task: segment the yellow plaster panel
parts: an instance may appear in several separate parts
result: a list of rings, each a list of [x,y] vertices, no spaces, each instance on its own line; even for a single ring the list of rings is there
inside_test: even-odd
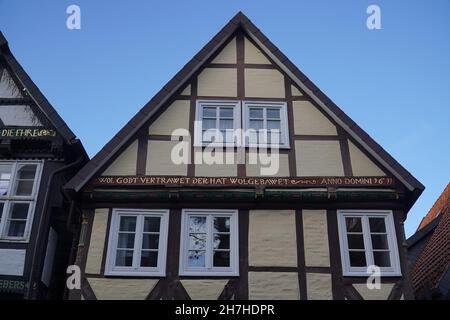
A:
[[[333,300],[332,291],[332,281],[331,274],[308,273],[306,274],[307,284],[307,294],[308,300]]]
[[[251,210],[249,216],[249,266],[297,266],[297,252],[295,214],[295,210]]]
[[[327,215],[326,210],[302,210],[303,222],[304,243],[305,251],[305,262],[306,266],[317,267],[329,267],[330,265],[328,236],[327,225]]]
[[[248,276],[249,280],[249,300],[299,300],[300,298],[298,278],[298,274],[295,272],[249,272]]]
[[[297,140],[295,143],[295,147],[297,170],[297,176],[344,176],[340,146],[339,141],[311,141]]]
[[[182,176],[187,175],[187,164],[177,164],[172,161],[172,154],[173,148],[182,143],[186,143],[188,142],[170,141],[165,141],[149,140],[148,143],[147,157],[146,170],[146,175],[180,175]],[[183,149],[190,153],[190,147]]]
[[[259,159],[259,154],[256,154],[257,163],[253,164],[249,164],[249,156],[247,153],[246,168],[246,175],[250,177],[264,176],[266,177],[271,176],[282,177],[286,177],[290,176],[289,171],[289,154],[282,154],[278,153],[278,158],[274,155],[267,155],[268,159],[270,157],[272,158],[271,162],[262,164],[262,163]],[[277,166],[275,164],[276,161],[278,161],[278,169],[275,174],[271,175],[262,174],[260,168],[274,168],[274,171]],[[263,160],[266,161],[266,159]]]
[[[373,162],[357,147],[350,141],[348,141],[350,156],[352,166],[353,176],[385,176],[385,173]]]
[[[136,175],[137,154],[138,146],[138,141],[136,140],[118,156],[108,168],[101,174],[105,176],[110,175]]]
[[[245,37],[244,44],[244,59],[245,63],[252,64],[271,64],[271,63],[264,55],[260,49],[255,46],[246,38]]]
[[[104,248],[106,233],[108,227],[107,223],[108,223],[109,208],[101,208],[99,209],[95,209],[92,229],[89,247],[88,249],[87,260],[85,270],[86,273],[95,274],[100,274],[101,270],[101,266]]]
[[[394,285],[393,283],[380,283],[380,289],[375,289],[377,288],[372,289],[372,290],[368,288],[366,283],[362,283],[358,284],[352,284],[355,288],[361,295],[364,299],[365,300],[387,300],[390,293]]]
[[[152,290],[159,280],[157,279],[128,279],[106,278],[88,278],[89,283],[93,290],[95,295],[98,300],[144,300]]]
[[[181,93],[181,95],[191,95],[191,85],[188,85]]]
[[[298,135],[337,135],[336,128],[331,121],[326,118],[311,102],[307,101],[293,101],[294,127],[294,133]]]
[[[182,129],[189,130],[189,124],[190,100],[177,100],[172,103],[149,127],[149,134],[160,135],[171,135],[174,130],[178,129]]]
[[[233,68],[206,68],[198,75],[198,96],[214,96],[233,97],[237,97],[237,70]]]
[[[229,63],[233,64],[237,63],[236,52],[236,39],[232,39],[223,49],[211,62],[214,63]]]
[[[291,86],[291,95],[294,96],[303,96],[303,95],[298,88],[292,85]]]
[[[269,98],[285,98],[284,77],[278,70],[272,69],[245,69],[245,93],[246,97]]]
[[[230,154],[231,159],[227,159],[228,155],[226,155],[226,152],[216,151],[213,156],[215,160],[216,158],[218,163],[208,164],[212,162],[205,161],[210,154],[210,152],[203,152],[198,149],[195,153],[195,159],[203,162],[200,164],[195,164],[195,176],[200,177],[216,177],[237,176],[237,154],[232,155]],[[201,160],[203,154],[203,160]]]
[[[184,287],[192,300],[217,300],[224,288],[228,281],[228,279],[215,279],[217,280],[209,279],[194,279],[190,280],[182,280],[181,282]]]

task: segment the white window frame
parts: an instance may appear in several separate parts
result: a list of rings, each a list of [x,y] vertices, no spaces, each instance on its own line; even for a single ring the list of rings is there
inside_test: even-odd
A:
[[[280,109],[280,126],[282,130],[280,137],[280,142],[277,148],[284,149],[290,149],[289,132],[288,118],[287,107],[287,103],[285,102],[253,101],[243,101],[243,129],[244,135],[249,129],[249,109],[252,107],[261,107],[265,110],[268,108],[274,108]],[[250,144],[246,136],[242,138],[246,147],[271,147],[270,140],[268,144]],[[264,110],[264,124],[267,120],[266,112]]]
[[[167,249],[168,232],[169,214],[169,210],[157,209],[128,209],[116,208],[112,210],[112,216],[109,233],[108,247],[105,270],[105,275],[110,276],[165,276]],[[123,267],[115,266],[119,226],[121,216],[137,216],[136,223],[135,241],[133,251],[133,262],[140,261],[142,247],[143,219],[147,216],[160,217],[159,245],[158,250],[158,258],[156,267]]]
[[[196,107],[196,122],[194,136],[194,147],[210,146],[211,147],[235,146],[237,147],[241,145],[242,134],[237,135],[237,141],[230,143],[219,143],[215,142],[211,143],[203,141],[202,127],[201,122],[203,118],[203,108],[206,107],[219,107],[217,106],[232,107],[233,109],[233,122],[234,130],[241,130],[241,102],[236,100],[197,100]]]
[[[362,229],[363,235],[366,259],[367,267],[374,264],[372,244],[370,233],[368,218],[373,217],[383,217],[385,220],[385,224],[390,254],[391,267],[380,267],[381,276],[386,277],[393,277],[402,275],[401,271],[397,240],[395,227],[392,210],[338,210],[338,224],[340,245],[342,268],[344,276],[370,276],[366,267],[350,267],[350,261],[348,243],[346,230],[345,217],[357,217],[361,218]]]
[[[238,228],[238,210],[220,209],[182,209],[182,224],[180,245],[179,274],[183,276],[239,276],[239,247],[238,243],[239,239]],[[230,217],[230,267],[212,267],[212,246],[213,244],[210,238],[212,231],[211,223],[207,223],[207,244],[209,244],[206,250],[206,267],[188,267],[189,225],[189,217],[191,216]]]
[[[28,243],[30,238],[31,229],[33,223],[37,197],[39,193],[39,189],[42,172],[42,165],[43,161],[26,161],[19,160],[15,161],[0,161],[0,164],[11,165],[11,177],[6,196],[0,196],[0,202],[4,203],[3,213],[0,222],[0,242],[13,242]],[[11,205],[15,203],[30,203],[23,237],[15,237],[7,236],[7,232],[6,228],[10,213]],[[32,194],[28,196],[23,196],[11,195],[16,184],[16,177],[19,166],[28,165],[37,165],[36,169],[35,178],[33,184]]]

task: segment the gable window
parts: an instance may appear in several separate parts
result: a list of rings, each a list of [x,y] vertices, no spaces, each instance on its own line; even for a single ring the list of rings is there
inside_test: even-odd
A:
[[[168,210],[151,210],[129,209],[114,209],[112,215],[105,275],[161,276],[165,276],[165,266],[168,228]]]
[[[244,102],[244,129],[246,146],[255,147],[260,146],[285,148],[289,148],[289,133],[287,119],[287,110],[286,103],[268,102],[248,102]]]
[[[343,210],[338,212],[338,220],[342,263],[344,276],[369,276],[368,267],[374,265],[379,267],[382,276],[400,276],[401,274],[397,243],[392,211],[358,210]]]
[[[207,275],[212,276],[239,276],[238,264],[239,260],[238,249],[238,233],[237,210],[222,210],[184,209],[182,215],[182,224],[180,254],[180,275],[203,276]]]
[[[5,241],[28,241],[38,190],[39,181],[41,172],[41,164],[37,162],[0,162],[0,240]]]
[[[237,101],[198,101],[197,104],[196,120],[197,120],[195,136],[195,145],[200,146],[207,145],[212,146],[216,145],[217,146],[227,145],[234,146],[240,144],[240,130],[240,103]]]

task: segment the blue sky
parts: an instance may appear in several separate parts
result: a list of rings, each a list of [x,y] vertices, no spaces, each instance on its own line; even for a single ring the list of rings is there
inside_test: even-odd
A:
[[[229,0],[155,1],[46,0],[42,1],[0,0],[0,28],[10,42],[11,49],[24,68],[83,143],[91,157],[240,9],[317,85],[355,121],[426,186],[426,190],[411,211],[406,224],[407,235],[411,235],[450,179],[450,0],[384,1],[380,0],[302,1]],[[367,30],[366,25],[366,9],[371,3],[381,7],[382,30]],[[66,25],[66,9],[71,3],[81,7],[81,30],[67,30]]]

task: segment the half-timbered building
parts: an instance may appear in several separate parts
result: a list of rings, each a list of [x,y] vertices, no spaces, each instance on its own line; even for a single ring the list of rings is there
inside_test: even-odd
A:
[[[425,188],[320,90],[242,13],[238,14],[215,36],[131,119],[65,187],[73,196],[80,196],[83,215],[76,262],[82,269],[81,290],[70,291],[70,299],[406,299],[412,297],[408,278],[403,223],[410,208]],[[379,288],[371,291],[365,282],[375,267],[382,281]]]
[[[72,233],[79,225],[67,200],[63,197],[62,186],[87,162],[88,157],[81,143],[28,76],[12,54],[2,33],[0,31],[0,299],[53,299],[62,297],[65,281],[65,269],[69,261],[73,238]]]

